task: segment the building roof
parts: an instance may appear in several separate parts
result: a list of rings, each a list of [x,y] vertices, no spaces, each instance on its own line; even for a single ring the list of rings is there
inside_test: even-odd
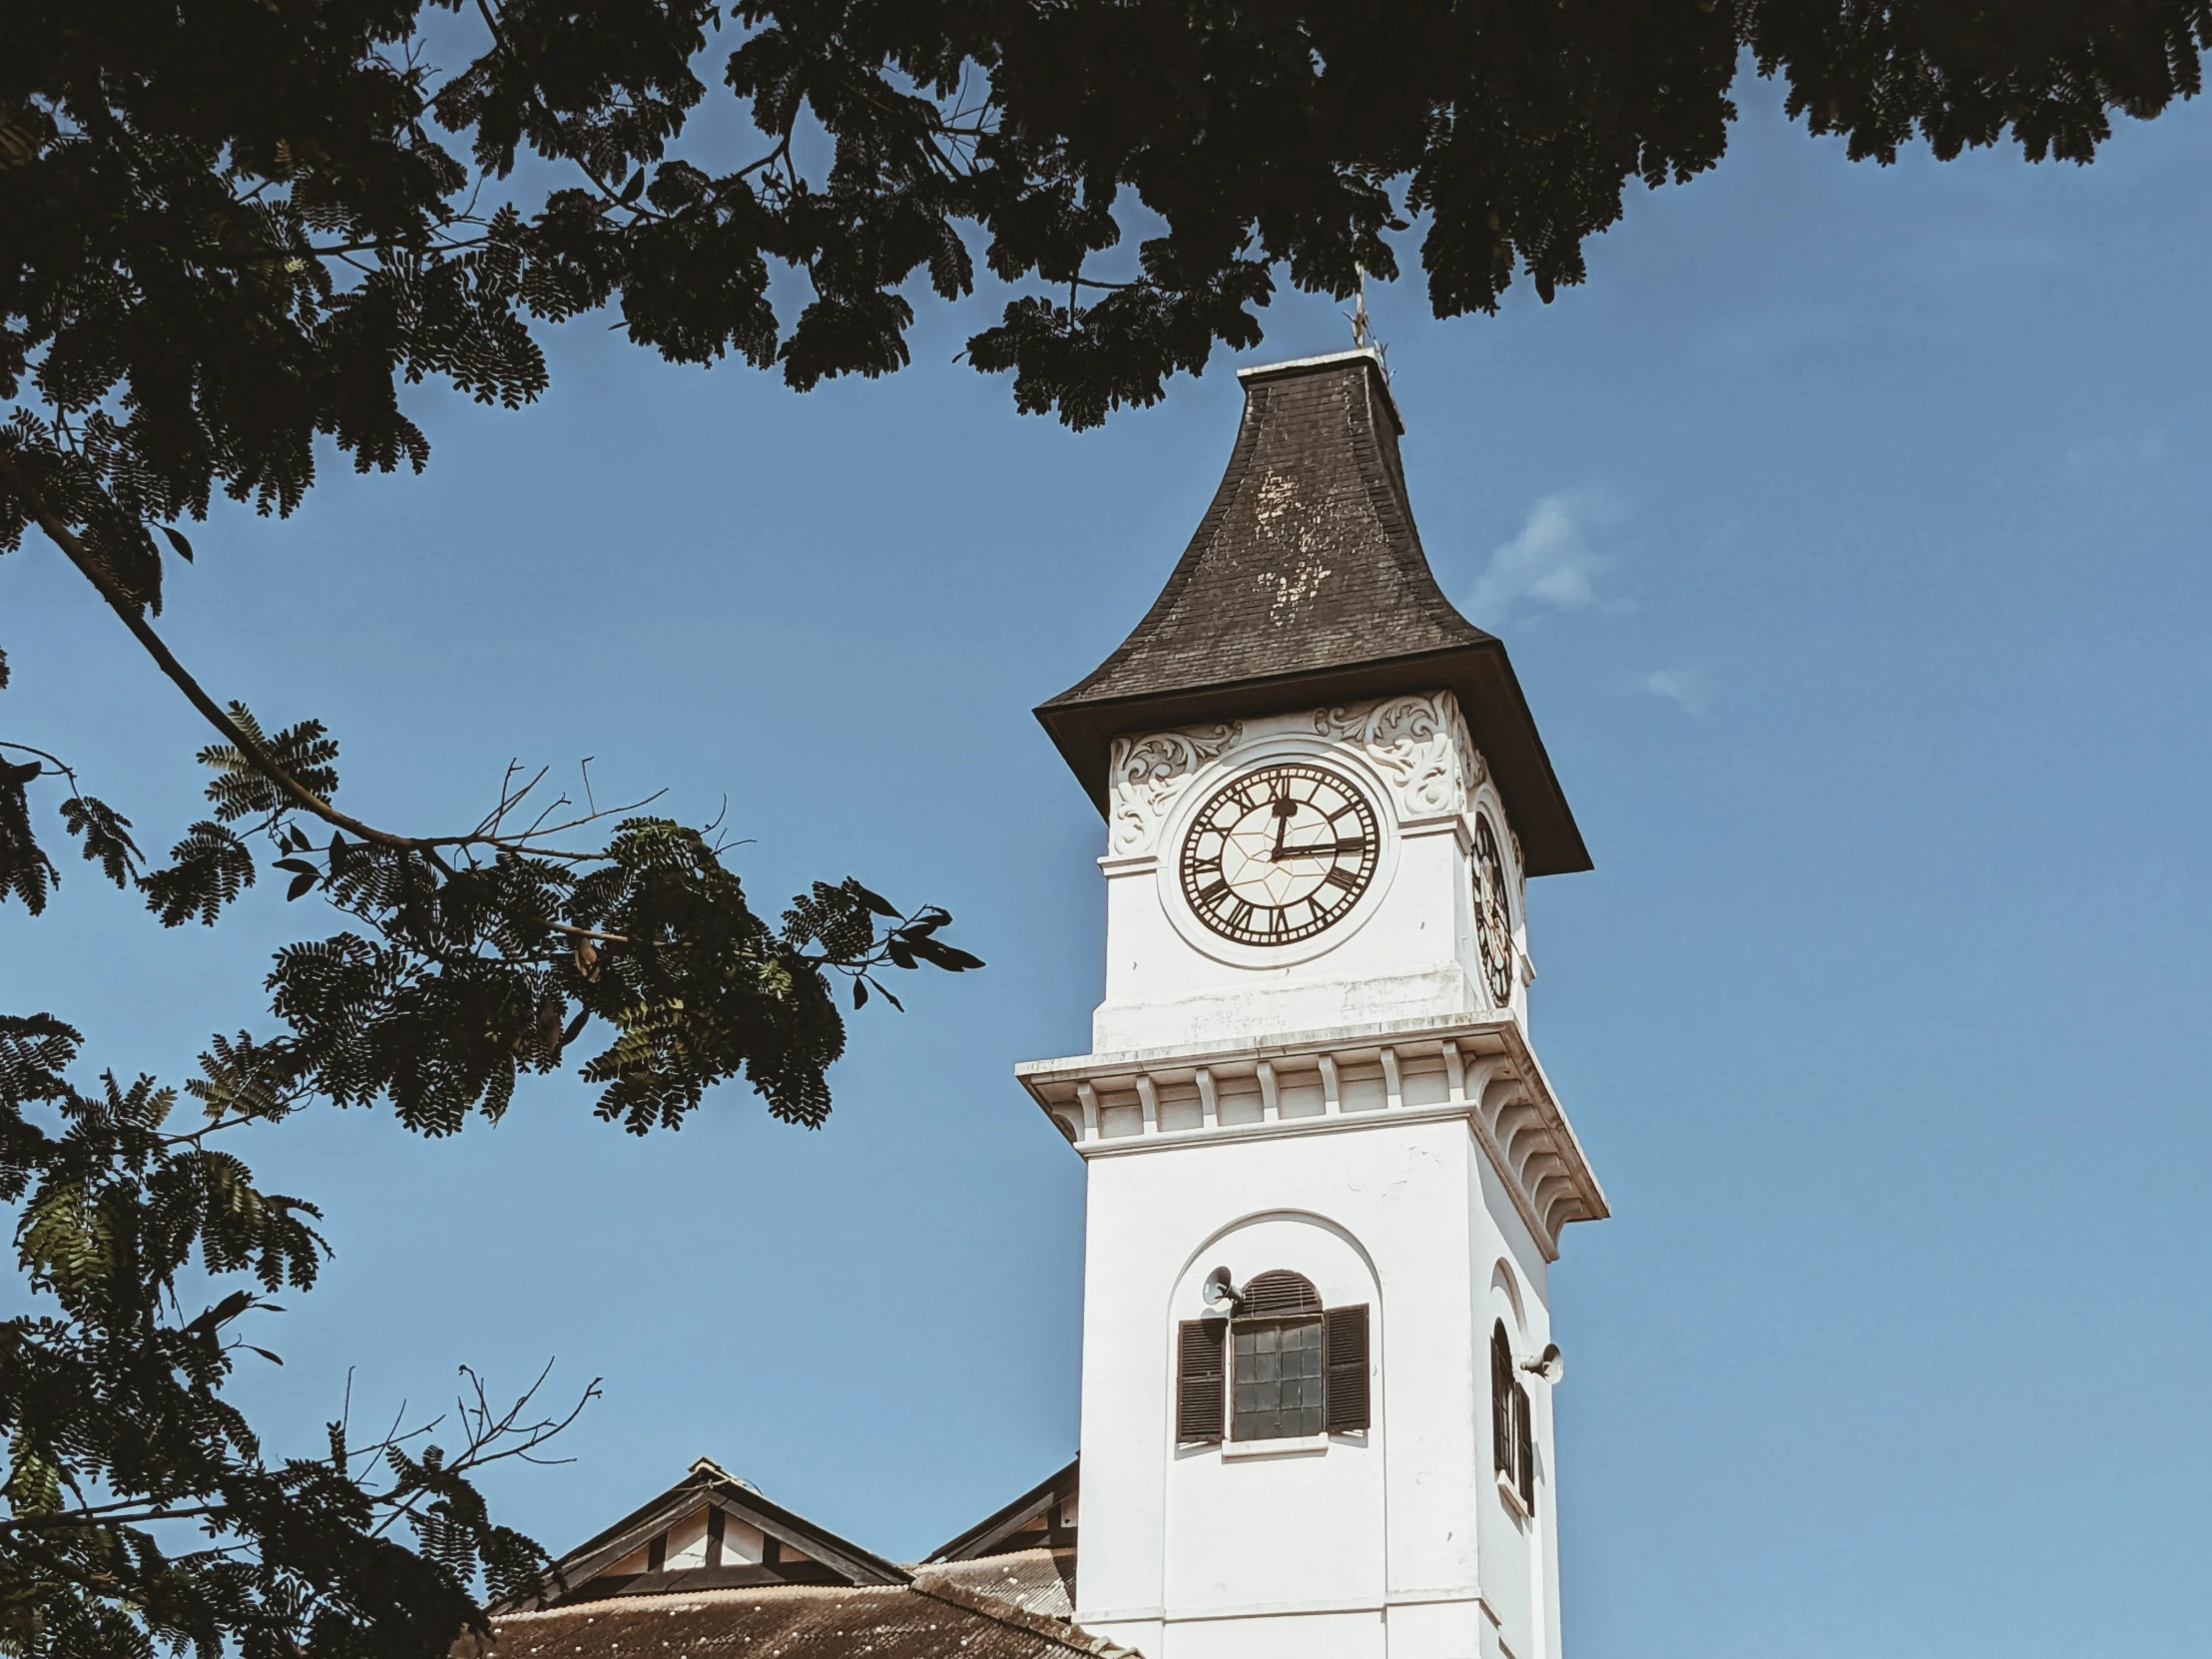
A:
[[[1079,1494],[1079,1460],[1073,1460],[1055,1473],[932,1552],[926,1559],[929,1564],[969,1561],[1041,1545],[1063,1546],[1072,1541],[1074,1530],[1067,1517]]]
[[[703,1457],[696,1460],[682,1480],[561,1557],[555,1565],[566,1586],[550,1599],[554,1606],[599,1602],[614,1597],[798,1582],[860,1585],[903,1584],[909,1578],[904,1569],[766,1498],[760,1491]],[[678,1523],[711,1506],[743,1521],[801,1558],[774,1566],[757,1564],[701,1565],[685,1570],[635,1572],[616,1568]]]
[[[567,1587],[544,1602],[493,1608],[490,1638],[466,1637],[452,1649],[452,1659],[670,1659],[671,1654],[726,1652],[767,1659],[1137,1659],[1127,1650],[1073,1624],[1074,1549],[1067,1547],[1075,1492],[1073,1464],[955,1539],[973,1554],[899,1567],[777,1505],[703,1457],[677,1484],[560,1559]],[[679,1566],[666,1553],[671,1529],[711,1505],[807,1557],[799,1563]],[[647,1548],[659,1566],[634,1572],[635,1558]]]
[[[1072,1548],[1035,1547],[942,1563],[926,1563],[916,1568],[916,1586],[933,1592],[951,1587],[1062,1621],[1073,1621],[1076,1551]]]
[[[1156,601],[1131,634],[1092,674],[1035,712],[1102,813],[1108,810],[1108,754],[1116,735],[1416,692],[1450,689],[1496,780],[1531,875],[1587,869],[1588,855],[1501,641],[1463,618],[1437,587],[1414,525],[1396,443],[1403,426],[1377,352],[1363,349],[1239,371],[1247,398],[1235,446],[1212,504]]]
[[[947,1582],[924,1581],[911,1585],[782,1585],[633,1597],[494,1616],[492,1639],[466,1638],[453,1649],[454,1659],[667,1659],[672,1654],[743,1653],[750,1659],[1122,1659],[1129,1651],[1066,1622]]]

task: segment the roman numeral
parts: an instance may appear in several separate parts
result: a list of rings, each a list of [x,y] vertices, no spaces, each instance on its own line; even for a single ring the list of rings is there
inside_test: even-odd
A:
[[[1254,905],[1241,898],[1236,898],[1228,914],[1224,918],[1231,927],[1243,930],[1250,930],[1250,923],[1255,911]]]
[[[1347,869],[1341,866],[1335,866],[1328,871],[1325,880],[1326,884],[1338,887],[1349,893],[1357,890],[1359,879],[1358,871]]]
[[[1198,903],[1212,906],[1223,896],[1229,893],[1230,889],[1226,880],[1218,878],[1199,890],[1196,896]]]

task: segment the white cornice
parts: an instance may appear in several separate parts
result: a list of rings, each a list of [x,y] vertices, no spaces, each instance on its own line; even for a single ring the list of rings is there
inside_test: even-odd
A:
[[[1559,1231],[1570,1222],[1607,1217],[1607,1203],[1548,1080],[1515,1020],[1491,1015],[1435,1017],[1283,1035],[1258,1042],[1229,1041],[1029,1062],[1016,1066],[1016,1077],[1085,1158],[1133,1156],[1203,1145],[1385,1130],[1394,1125],[1464,1119],[1546,1259],[1557,1259]],[[1226,1124],[1219,1122],[1220,1084],[1253,1078],[1263,1101],[1259,1120]],[[1370,1109],[1347,1109],[1339,1079],[1345,1070],[1379,1066],[1384,1080],[1382,1104]],[[1280,1101],[1285,1077],[1310,1073],[1323,1096],[1322,1112],[1286,1118]],[[1168,1091],[1174,1091],[1187,1118],[1196,1103],[1197,1124],[1166,1127]],[[1107,1118],[1117,1099],[1138,1109],[1121,1113],[1128,1126],[1109,1129]]]

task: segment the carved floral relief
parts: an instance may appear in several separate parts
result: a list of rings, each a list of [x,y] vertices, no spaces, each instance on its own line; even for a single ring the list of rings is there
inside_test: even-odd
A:
[[[1402,815],[1413,818],[1465,811],[1486,775],[1485,764],[1472,743],[1455,701],[1447,692],[1396,697],[1317,711],[1314,718],[1317,734],[1358,745],[1392,784]]]
[[[1110,751],[1111,807],[1110,851],[1116,855],[1138,854],[1150,848],[1162,822],[1195,773],[1237,743],[1243,733],[1242,723],[1230,723],[1114,740]]]

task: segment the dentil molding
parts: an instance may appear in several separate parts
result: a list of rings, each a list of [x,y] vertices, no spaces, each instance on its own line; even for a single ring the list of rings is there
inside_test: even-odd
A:
[[[1084,1159],[1157,1153],[1200,1144],[1377,1131],[1407,1123],[1454,1119],[1466,1122],[1546,1260],[1556,1260],[1562,1227],[1607,1216],[1609,1207],[1555,1094],[1518,1025],[1506,1015],[1444,1016],[1187,1047],[1077,1056],[1016,1065],[1017,1079]]]

